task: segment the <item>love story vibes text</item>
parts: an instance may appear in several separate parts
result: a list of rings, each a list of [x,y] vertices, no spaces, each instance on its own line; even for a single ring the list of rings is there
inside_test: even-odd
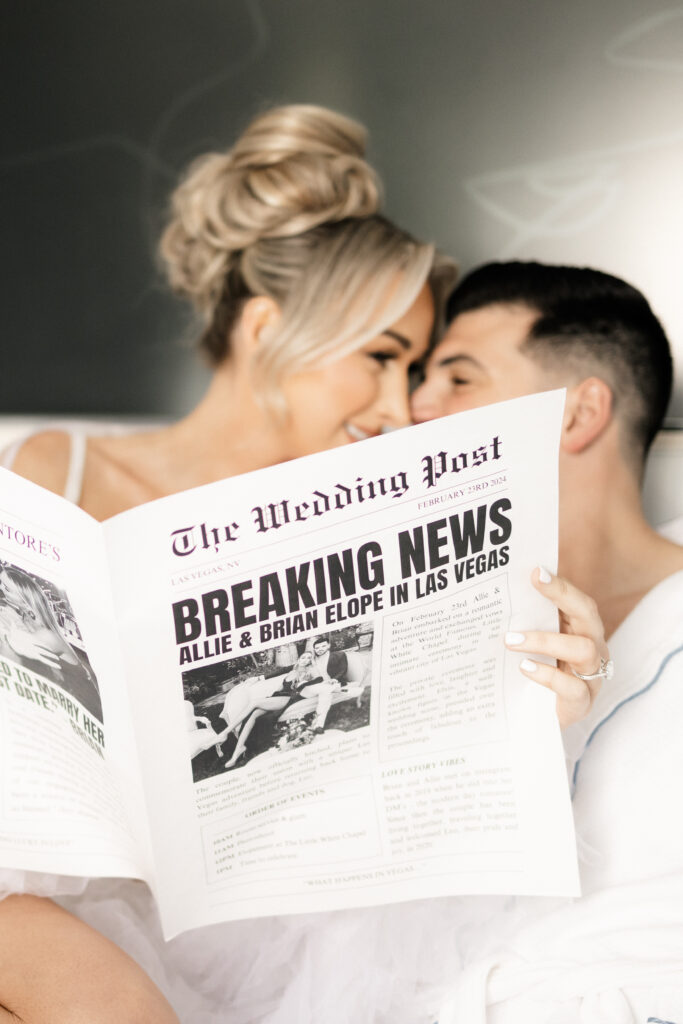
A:
[[[388,581],[384,553],[378,540],[370,540],[268,573],[172,603],[175,637],[181,665],[232,652],[235,642],[242,651],[258,644],[360,618],[393,606],[424,598],[506,565],[509,560],[508,542],[512,533],[511,502],[507,497],[499,499],[402,530],[395,535],[391,564],[401,577]]]

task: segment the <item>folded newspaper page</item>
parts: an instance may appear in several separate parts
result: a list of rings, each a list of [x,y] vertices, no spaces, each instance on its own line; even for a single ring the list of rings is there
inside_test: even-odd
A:
[[[339,908],[458,893],[578,894],[579,889],[570,801],[553,695],[524,678],[502,639],[507,630],[558,628],[554,609],[529,583],[533,566],[555,567],[557,556],[557,461],[564,392],[551,392],[477,410],[174,495],[97,524],[78,508],[4,473],[0,544],[0,701],[3,746],[0,863],[49,871],[130,875],[146,879],[156,894],[166,936],[207,923],[254,916]],[[16,579],[30,577],[42,631],[27,640],[27,620],[1,625],[20,614]],[[16,542],[18,535],[35,537],[34,549]]]
[[[63,499],[0,468],[0,867],[76,875],[139,877],[151,880],[147,817],[110,584],[103,526]]]

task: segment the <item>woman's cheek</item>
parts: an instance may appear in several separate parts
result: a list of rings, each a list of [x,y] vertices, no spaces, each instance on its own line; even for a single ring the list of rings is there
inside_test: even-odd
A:
[[[361,412],[375,404],[380,397],[381,387],[381,371],[371,369],[364,374],[362,379],[356,378],[349,390],[349,394],[353,395],[357,412]]]

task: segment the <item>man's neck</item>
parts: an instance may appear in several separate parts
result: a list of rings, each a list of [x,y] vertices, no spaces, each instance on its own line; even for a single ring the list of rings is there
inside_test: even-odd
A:
[[[645,520],[642,510],[639,488],[629,469],[614,460],[610,466],[587,462],[562,466],[560,496],[560,540],[559,573],[597,601],[607,637],[611,635],[644,596],[664,578],[683,568],[683,548],[661,537]]]

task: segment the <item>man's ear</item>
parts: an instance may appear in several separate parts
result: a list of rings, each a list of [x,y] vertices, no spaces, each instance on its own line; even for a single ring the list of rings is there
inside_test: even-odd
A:
[[[280,309],[275,300],[267,296],[256,296],[247,300],[243,307],[240,315],[236,340],[246,354],[252,355],[257,346],[268,334],[276,328],[280,318]]]
[[[592,444],[607,429],[613,418],[613,397],[611,387],[599,377],[589,377],[572,387],[568,388],[562,430],[561,446],[563,450],[571,454],[579,453]]]

